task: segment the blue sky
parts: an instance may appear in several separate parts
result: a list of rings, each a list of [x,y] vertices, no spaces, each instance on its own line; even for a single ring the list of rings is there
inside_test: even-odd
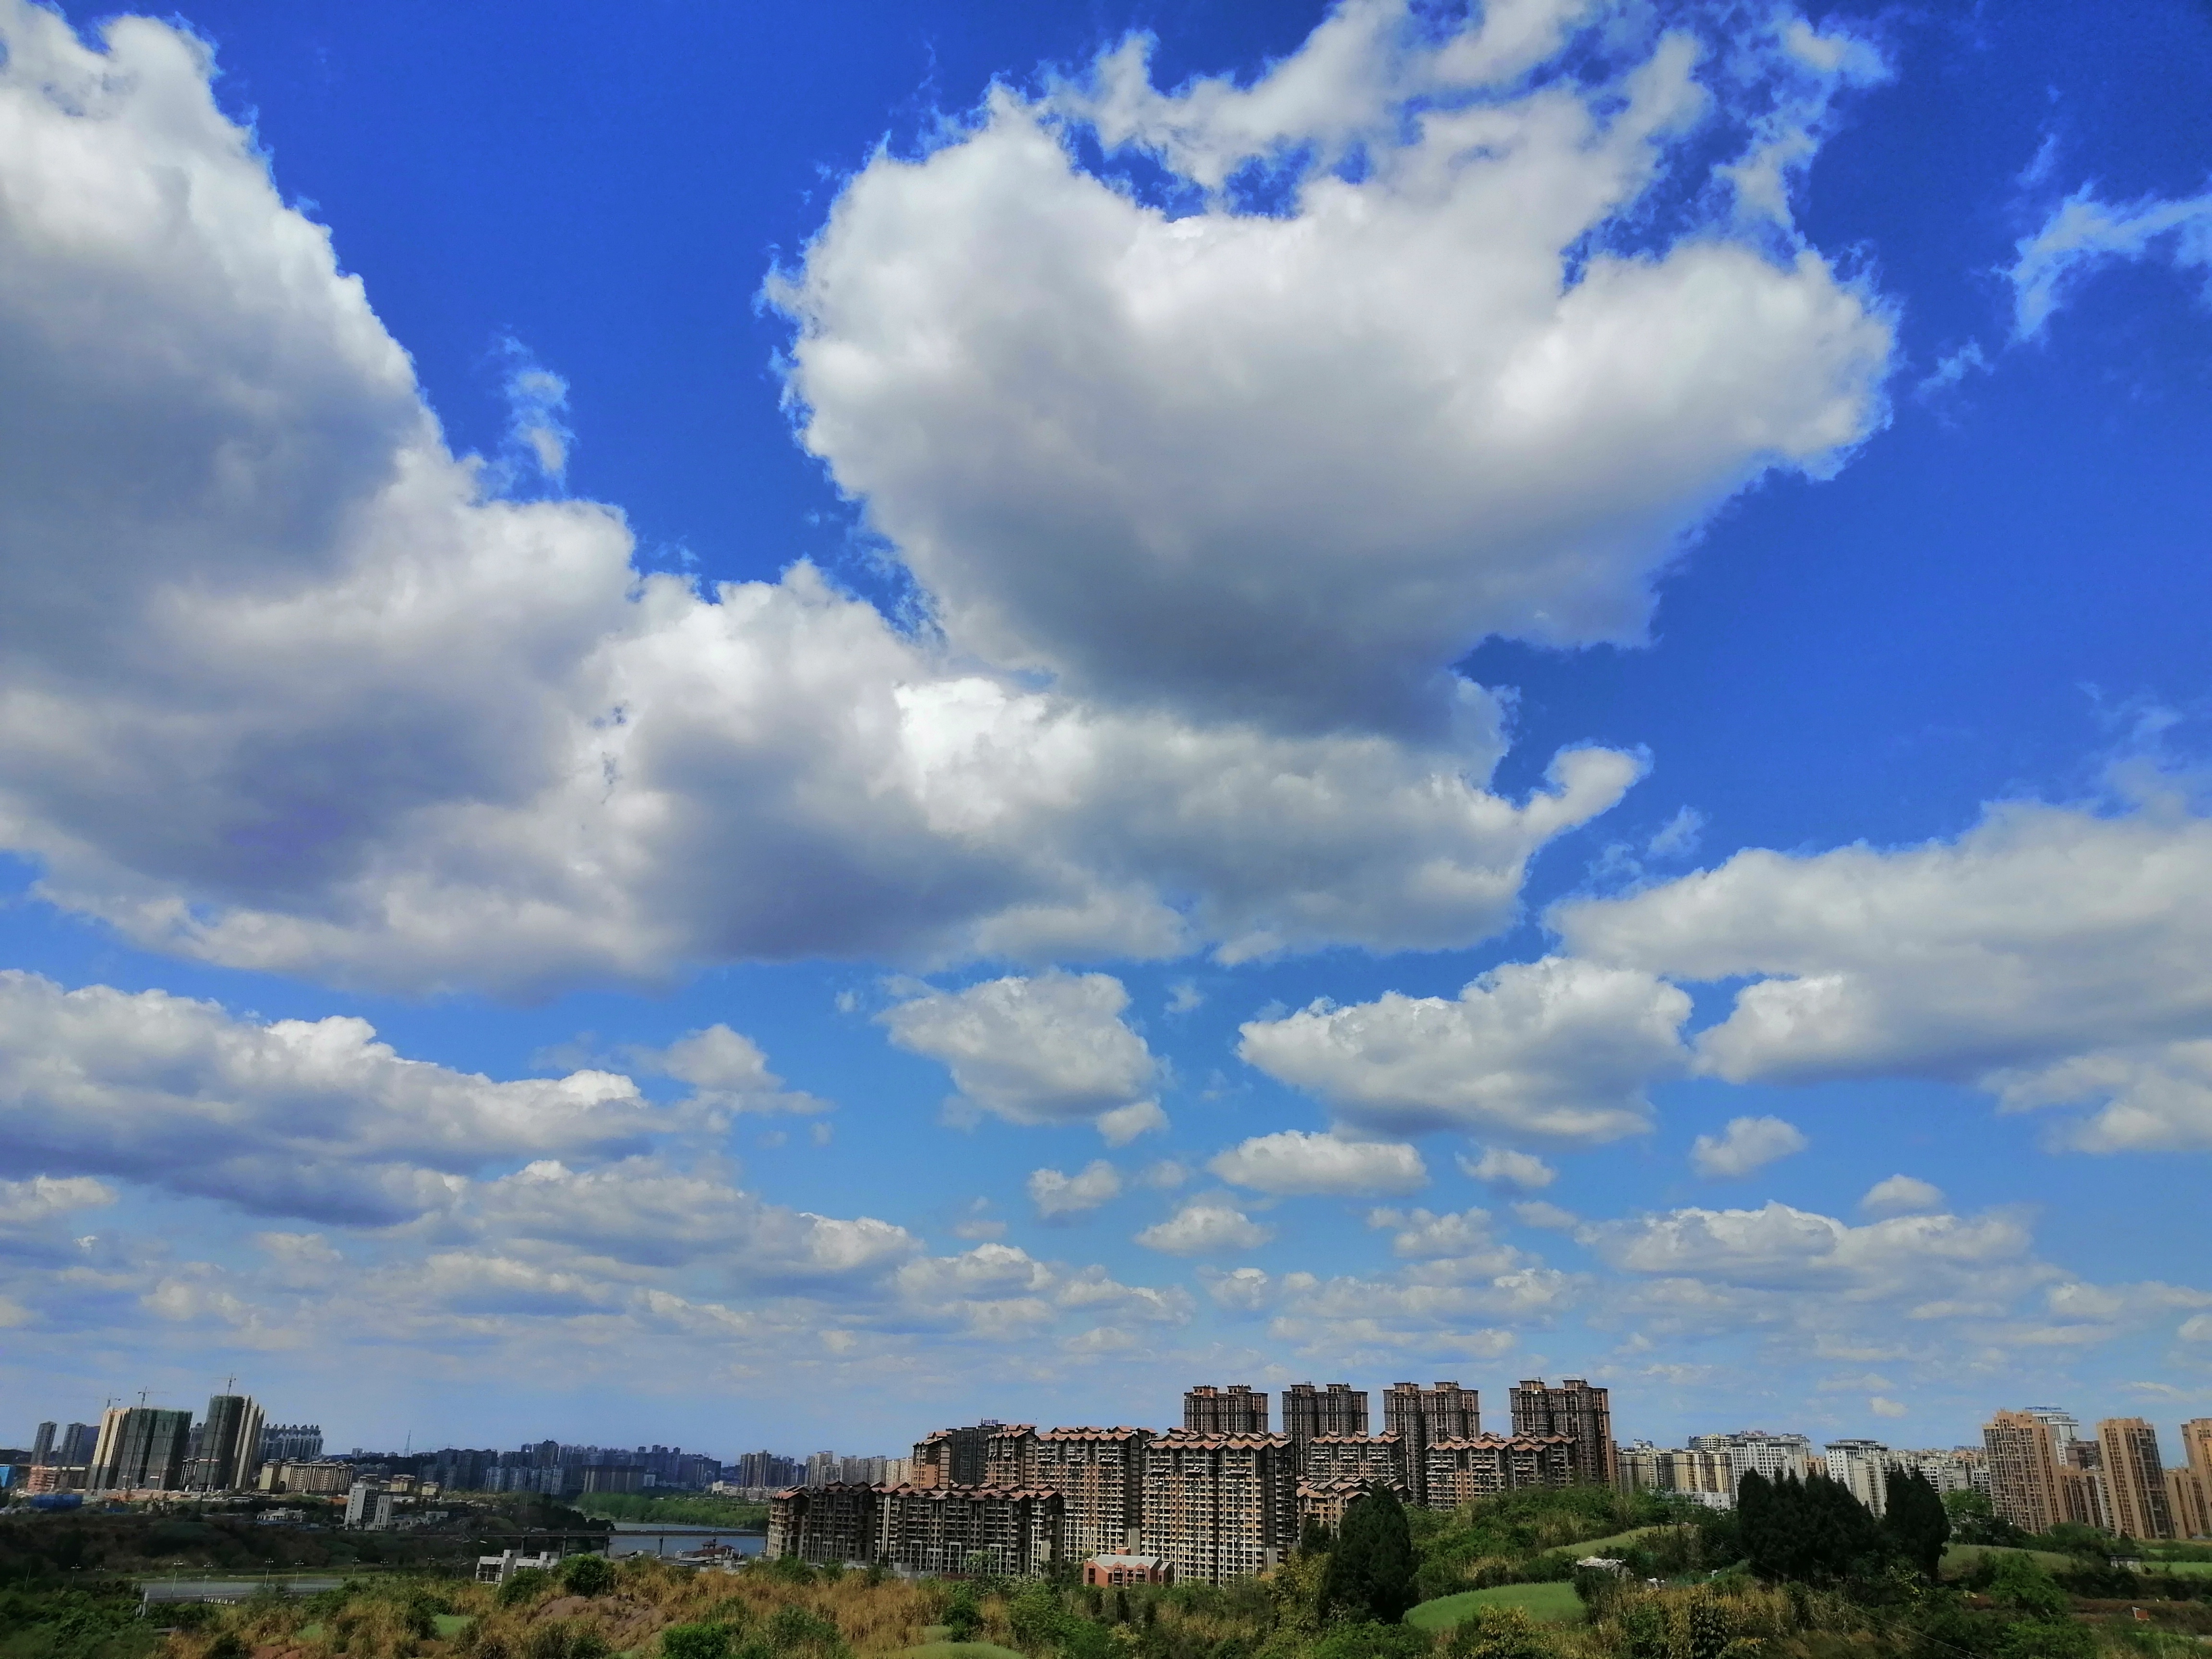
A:
[[[2204,811],[2212,524],[2212,11],[2199,4],[1863,11],[1521,1],[1480,9],[1039,6],[568,9],[198,5],[166,23],[0,3],[0,839],[10,851],[0,1035],[0,1396],[25,1426],[128,1395],[188,1404],[231,1373],[339,1445],[566,1438],[887,1451],[950,1419],[1168,1422],[1188,1382],[1457,1378],[1491,1395],[1539,1372],[1607,1382],[1626,1437],[1759,1425],[1942,1445],[2029,1400],[2172,1422],[2212,1410],[2204,1154],[2212,1148],[2212,827]]]

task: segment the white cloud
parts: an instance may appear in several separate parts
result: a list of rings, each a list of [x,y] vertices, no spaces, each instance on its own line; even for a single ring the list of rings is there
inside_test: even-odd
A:
[[[1462,1172],[1492,1187],[1510,1187],[1533,1191],[1550,1185],[1557,1178],[1557,1170],[1536,1156],[1508,1149],[1486,1147],[1479,1159],[1470,1160],[1463,1154],[1455,1155]]]
[[[1909,1415],[1909,1408],[1902,1402],[1880,1395],[1874,1395],[1868,1399],[1868,1408],[1876,1416],[1887,1419],[1898,1419]]]
[[[1171,1217],[1138,1233],[1134,1241],[1144,1247],[1167,1254],[1190,1256],[1212,1255],[1255,1249],[1274,1237],[1272,1230],[1254,1221],[1228,1203],[1194,1200]]]
[[[2161,242],[2177,268],[2197,267],[2212,276],[2212,193],[2179,201],[2147,198],[2128,204],[2111,204],[2097,200],[2094,185],[2085,185],[2056,209],[2038,232],[2017,244],[2018,260],[2008,273],[2015,297],[2014,333],[2022,339],[2040,333],[2051,315],[2089,272],[2115,259],[2142,260]]]
[[[2212,1342],[2212,1315],[2197,1315],[2185,1321],[2178,1328],[2177,1335],[2182,1340]]]
[[[1129,999],[1121,982],[1109,975],[1050,972],[1032,977],[1008,976],[954,992],[932,991],[894,1006],[878,1017],[897,1046],[943,1060],[965,1102],[1013,1123],[1091,1121],[1115,1145],[1166,1121],[1151,1092],[1158,1086],[1158,1066],[1142,1037],[1121,1020]]]
[[[1449,1127],[1582,1146],[1618,1139],[1649,1127],[1648,1082],[1680,1069],[1686,1060],[1675,1033],[1692,1007],[1686,994],[1642,972],[1549,957],[1535,963],[1504,965],[1468,985],[1455,1001],[1389,993],[1372,1003],[1339,1007],[1322,1002],[1279,1019],[1252,1021],[1241,1027],[1240,1055],[1273,1077],[1311,1092],[1350,1121],[1401,1133]]]
[[[1586,1228],[1583,1237],[1607,1263],[1629,1273],[1701,1280],[1722,1286],[1799,1291],[1820,1290],[1896,1297],[1928,1294],[1932,1285],[1956,1285],[1981,1279],[1984,1269],[2014,1270],[2029,1261],[2030,1236],[2019,1220],[1997,1213],[1969,1219],[1948,1214],[1895,1218],[1859,1226],[1771,1201],[1760,1209],[1716,1211],[1695,1207]]]
[[[784,1090],[781,1079],[769,1070],[765,1055],[751,1039],[720,1023],[688,1034],[663,1049],[633,1050],[632,1058],[638,1066],[692,1085],[695,1102],[709,1109],[734,1113],[814,1113],[830,1109],[830,1103],[807,1093]]]
[[[1326,1134],[1287,1131],[1250,1139],[1216,1156],[1206,1166],[1214,1176],[1229,1183],[1273,1194],[1382,1195],[1413,1192],[1427,1183],[1427,1169],[1418,1151],[1408,1144],[1354,1141]]]
[[[1942,1210],[1946,1202],[1944,1193],[1932,1183],[1899,1173],[1875,1183],[1859,1201],[1862,1209],[1878,1217]]]
[[[499,469],[453,456],[358,280],[337,272],[327,233],[283,204],[259,151],[215,106],[198,43],[143,18],[113,23],[106,55],[83,48],[59,17],[19,0],[0,0],[1,408],[21,412],[0,447],[0,606],[11,670],[0,704],[0,842],[40,861],[45,896],[109,921],[137,944],[238,966],[427,991],[465,985],[531,992],[596,980],[659,981],[704,961],[829,954],[1036,960],[1072,951],[1157,957],[1212,945],[1231,959],[1343,941],[1381,948],[1461,946],[1511,922],[1527,860],[1547,839],[1612,805],[1636,773],[1632,758],[1591,750],[1560,757],[1555,790],[1515,805],[1484,787],[1502,747],[1495,702],[1468,690],[1453,721],[1417,743],[1347,728],[1292,734],[1158,706],[1088,702],[898,629],[801,563],[777,580],[713,587],[638,571],[620,514],[582,501],[496,500]],[[550,384],[523,435],[540,463],[555,461]],[[1099,610],[1096,626],[1161,635],[1163,615]],[[1001,482],[1018,493],[1027,461],[1009,453]]]
[[[1379,1208],[1368,1214],[1369,1226],[1392,1232],[1392,1253],[1401,1258],[1428,1264],[1448,1263],[1446,1270],[1425,1273],[1421,1276],[1458,1283],[1485,1275],[1503,1273],[1523,1264],[1522,1254],[1499,1243],[1490,1231],[1490,1215],[1480,1209],[1438,1213],[1419,1208],[1408,1212]]]
[[[1121,1178],[1113,1166],[1103,1160],[1095,1160],[1073,1177],[1056,1169],[1042,1168],[1033,1171],[1027,1179],[1026,1191],[1040,1215],[1047,1218],[1089,1212],[1117,1197],[1121,1190]]]
[[[1698,1174],[1713,1179],[1745,1176],[1772,1162],[1803,1151],[1809,1143],[1801,1131],[1785,1121],[1771,1116],[1744,1117],[1730,1120],[1721,1136],[1698,1135],[1693,1144],[1689,1159]]]
[[[100,1182],[88,1177],[58,1178],[40,1175],[22,1182],[0,1181],[0,1230],[33,1226],[80,1209],[109,1206],[115,1201],[115,1194]]]
[[[1693,980],[1750,977],[1727,1019],[1698,1036],[1698,1069],[1736,1082],[1908,1075],[1978,1084],[2014,1109],[2079,1103],[2100,1109],[2061,1137],[2088,1150],[2212,1146],[2212,823],[2154,793],[2112,815],[2026,803],[1992,806],[1978,826],[1955,840],[1885,852],[1861,845],[1806,856],[1746,850],[1720,866],[1620,899],[1562,904],[1550,919],[1575,951],[1601,962]]]
[[[1784,226],[1739,222],[1730,205],[1662,246],[1637,246],[1649,190],[1722,149],[1808,161],[1826,91],[1850,76],[1768,39],[1735,38],[1727,72],[1695,78],[1699,50],[1686,33],[1655,37],[1616,13],[1587,34],[1522,8],[1455,33],[1401,4],[1352,0],[1249,88],[1206,79],[1162,94],[1135,40],[1035,102],[1000,86],[978,119],[919,161],[879,152],[848,186],[798,268],[769,290],[798,325],[788,378],[805,438],[920,574],[951,637],[988,659],[1048,669],[1071,687],[1316,731],[1352,723],[1435,730],[1474,697],[1447,666],[1492,634],[1560,644],[1641,638],[1653,578],[1714,507],[1771,468],[1824,474],[1881,419],[1890,325]],[[1092,132],[1113,156],[1146,155],[1196,187],[1176,216],[1077,167],[1071,154]],[[1312,155],[1279,214],[1244,212],[1218,185],[1248,157],[1277,170]],[[1786,213],[1776,159],[1766,206]],[[1358,150],[1357,179],[1331,163]]]
[[[1530,1200],[1514,1204],[1511,1207],[1516,1218],[1525,1225],[1553,1231],[1573,1231],[1582,1224],[1581,1218],[1573,1212],[1547,1201]]]
[[[449,1204],[469,1173],[530,1157],[616,1153],[641,1146],[659,1119],[628,1078],[595,1071],[558,1079],[501,1082],[397,1055],[364,1020],[342,1017],[257,1024],[234,1018],[216,1005],[152,991],[131,994],[99,985],[66,992],[44,977],[0,971],[0,1154],[51,1173],[103,1174],[235,1203],[258,1212],[390,1223]]]

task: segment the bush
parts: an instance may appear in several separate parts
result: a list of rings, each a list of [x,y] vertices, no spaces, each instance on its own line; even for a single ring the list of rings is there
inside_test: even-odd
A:
[[[560,1583],[571,1594],[588,1597],[596,1597],[606,1594],[615,1587],[617,1572],[613,1564],[603,1555],[587,1553],[572,1557],[562,1564],[560,1571]]]
[[[520,1568],[514,1571],[499,1587],[497,1600],[501,1607],[512,1607],[536,1600],[551,1587],[554,1582],[552,1575],[543,1569]]]
[[[1427,1659],[1434,1642],[1429,1632],[1414,1626],[1372,1621],[1334,1625],[1310,1650],[1315,1659]]]
[[[660,1650],[664,1659],[729,1659],[732,1632],[726,1625],[702,1623],[669,1626],[660,1634]]]
[[[1540,1629],[1522,1608],[1486,1605],[1477,1607],[1472,1616],[1451,1629],[1442,1650],[1449,1659],[1550,1659],[1552,1649]]]
[[[974,1640],[981,1623],[981,1612],[973,1587],[964,1583],[956,1585],[946,1605],[944,1621],[947,1626],[949,1639],[957,1644]]]

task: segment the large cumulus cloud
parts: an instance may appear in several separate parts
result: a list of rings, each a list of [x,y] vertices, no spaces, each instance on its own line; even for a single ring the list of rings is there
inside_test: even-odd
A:
[[[125,17],[91,50],[48,11],[3,0],[0,40],[0,840],[41,861],[44,892],[161,949],[352,982],[526,989],[665,975],[701,961],[830,953],[938,958],[1464,945],[1509,923],[1534,852],[1618,799],[1637,765],[1601,750],[1560,756],[1548,790],[1514,803],[1487,787],[1504,740],[1495,700],[1434,676],[1483,632],[1569,641],[1635,635],[1653,573],[1709,507],[1770,465],[1824,469],[1874,421],[1887,326],[1782,224],[1716,209],[1668,246],[1562,264],[1638,214],[1675,139],[1716,106],[1686,39],[1647,42],[1601,90],[1553,79],[1508,96],[1484,78],[1563,38],[1566,14],[1537,10],[1432,51],[1389,8],[1352,7],[1252,89],[1131,102],[1127,57],[1040,103],[1002,96],[972,134],[922,162],[865,168],[782,298],[802,320],[793,370],[811,441],[896,534],[946,632],[905,633],[808,568],[708,591],[636,570],[622,515],[591,503],[498,500],[486,469],[449,453],[398,346],[319,227],[284,206],[252,140],[215,107],[204,49],[175,28]],[[1234,212],[1218,195],[1173,219],[1073,169],[1059,140],[1073,122],[1166,155],[1229,142],[1265,88],[1290,88],[1312,131],[1366,133],[1370,174],[1314,173],[1282,216]],[[1835,81],[1778,35],[1759,52],[1760,98]],[[1371,142],[1377,109],[1449,86],[1402,144]],[[892,265],[914,277],[905,313],[869,311]],[[964,300],[935,279],[955,257],[990,276]],[[886,460],[893,426],[934,444],[967,448]],[[951,362],[957,397],[890,347]]]
[[[1138,42],[1034,100],[1001,88],[970,131],[914,161],[880,155],[850,185],[799,267],[770,291],[799,323],[789,384],[805,410],[804,434],[927,585],[950,635],[989,658],[1044,667],[1081,687],[1304,727],[1446,723],[1460,701],[1443,671],[1493,634],[1563,645],[1640,638],[1655,574],[1716,503],[1771,468],[1824,472],[1876,422],[1891,331],[1874,305],[1789,231],[1779,156],[1808,157],[1827,92],[1875,66],[1802,26],[1737,41],[1727,75],[1699,78],[1701,46],[1690,29],[1652,38],[1618,15],[1583,39],[1571,26],[1612,9],[1562,3],[1489,8],[1486,25],[1452,28],[1390,0],[1349,0],[1298,53],[1246,88],[1216,80],[1158,93]],[[1675,236],[1631,246],[1696,146],[1729,145],[1746,147],[1710,177],[1711,203]],[[1150,198],[1076,164],[1087,137],[1165,167],[1173,182]],[[1589,81],[1538,66],[1570,37],[1589,48]],[[1280,198],[1258,212],[1224,180],[1272,173]]]

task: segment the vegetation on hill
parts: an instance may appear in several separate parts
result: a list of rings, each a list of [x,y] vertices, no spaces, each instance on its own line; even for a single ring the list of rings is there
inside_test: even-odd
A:
[[[575,1507],[589,1515],[617,1521],[722,1527],[749,1531],[765,1530],[768,1505],[713,1495],[659,1496],[644,1494],[591,1493],[574,1498]]]

